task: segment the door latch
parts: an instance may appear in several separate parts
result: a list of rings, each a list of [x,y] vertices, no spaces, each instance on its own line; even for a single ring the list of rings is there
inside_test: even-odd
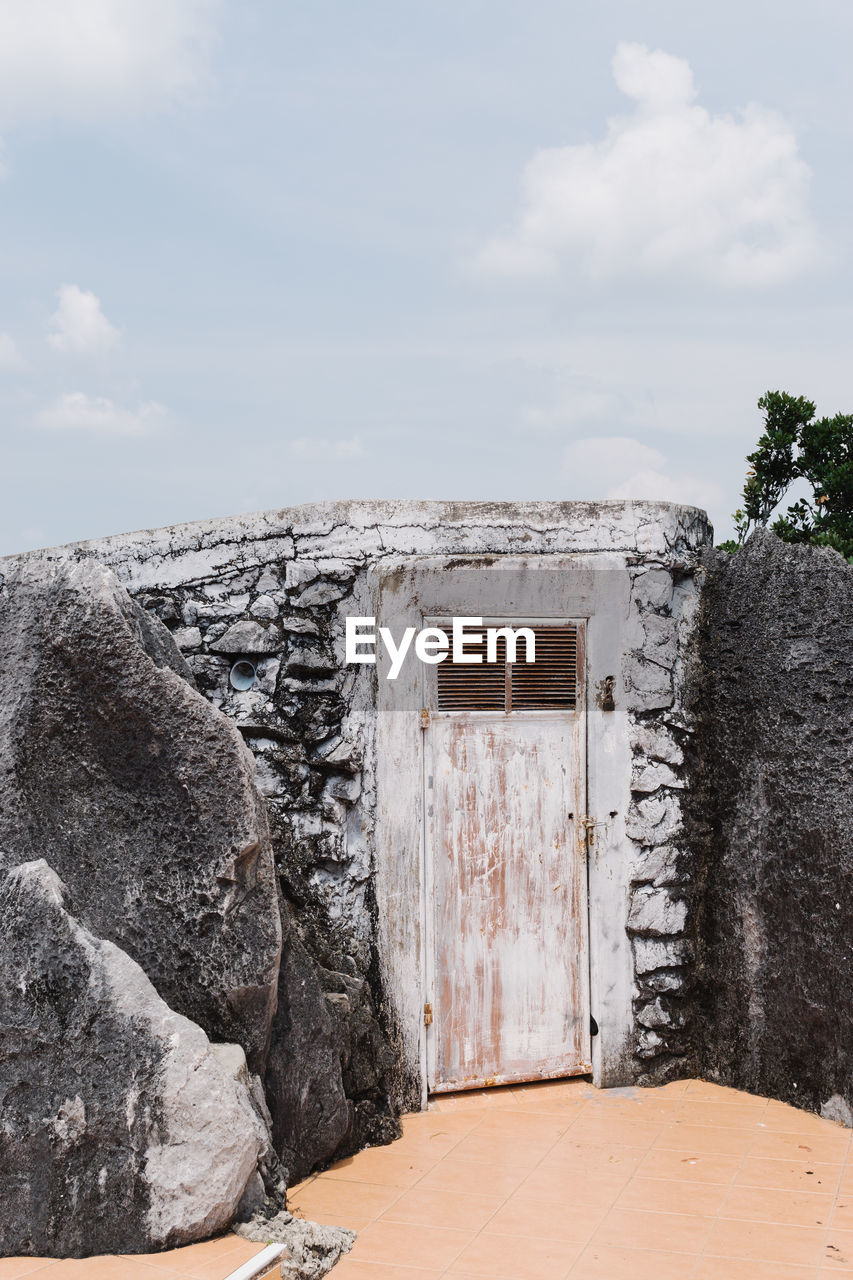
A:
[[[425,1003],[424,1008],[424,1026],[430,1026],[433,1022],[433,1011],[431,1003]]]
[[[423,708],[420,713],[420,728],[425,730],[430,727],[430,714],[428,708]]]
[[[595,829],[597,825],[596,821],[588,816],[581,820],[581,826],[585,834],[586,839],[590,848],[593,846],[595,839]]]

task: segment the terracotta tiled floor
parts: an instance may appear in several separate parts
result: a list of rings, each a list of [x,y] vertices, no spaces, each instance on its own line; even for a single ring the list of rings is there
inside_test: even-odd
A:
[[[291,1190],[290,1209],[316,1220],[355,1228],[360,1234],[353,1250],[333,1271],[333,1280],[665,1280],[823,1280],[832,1275],[853,1278],[853,1166],[850,1131],[788,1106],[697,1081],[678,1082],[656,1090],[597,1091],[583,1081],[563,1081],[449,1096],[434,1102],[428,1112],[405,1117],[402,1142],[362,1152]],[[263,1248],[230,1235],[208,1243],[150,1256],[59,1262],[43,1259],[0,1259],[0,1280],[170,1280],[220,1280]]]
[[[217,1239],[167,1252],[145,1255],[102,1257],[62,1261],[34,1258],[0,1258],[0,1280],[111,1280],[204,1280],[221,1280],[264,1249],[264,1244],[251,1243],[229,1233]],[[280,1270],[277,1266],[269,1275],[277,1276]]]
[[[583,1081],[565,1081],[443,1097],[426,1113],[404,1117],[404,1138],[393,1146],[367,1150],[292,1189],[290,1208],[308,1217],[357,1229],[355,1249],[333,1270],[334,1280],[656,1280],[815,1280],[833,1275],[853,1277],[853,1166],[850,1131],[785,1105],[697,1081],[678,1082],[655,1090],[596,1091]]]

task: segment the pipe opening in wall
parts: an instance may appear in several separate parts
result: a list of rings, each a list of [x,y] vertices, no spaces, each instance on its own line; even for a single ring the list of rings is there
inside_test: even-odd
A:
[[[240,691],[245,691],[252,688],[257,677],[256,667],[247,660],[238,660],[231,668],[229,675],[229,682],[234,689]]]

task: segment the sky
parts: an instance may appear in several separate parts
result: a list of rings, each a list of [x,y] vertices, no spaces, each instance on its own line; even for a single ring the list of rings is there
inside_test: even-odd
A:
[[[725,538],[761,424],[756,399],[771,387],[815,399],[820,413],[853,412],[851,217],[853,118],[849,77],[853,8],[840,0],[720,0],[702,7],[675,0],[431,0],[0,0],[0,554],[149,527],[327,499],[405,497],[471,499],[660,498],[703,506]]]

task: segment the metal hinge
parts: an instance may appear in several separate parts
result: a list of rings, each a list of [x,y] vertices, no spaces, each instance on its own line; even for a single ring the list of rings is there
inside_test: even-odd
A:
[[[433,1011],[431,1003],[425,1003],[424,1008],[424,1026],[430,1026],[433,1022]]]
[[[420,715],[420,725],[421,729],[426,729],[430,727],[430,714],[428,708],[422,708]]]

